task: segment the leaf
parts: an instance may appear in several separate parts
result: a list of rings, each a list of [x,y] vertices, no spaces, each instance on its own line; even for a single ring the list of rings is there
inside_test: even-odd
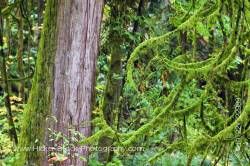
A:
[[[54,157],[50,158],[48,161],[49,163],[62,162],[67,160],[69,158],[67,157],[62,154],[58,154],[56,153]]]
[[[85,157],[81,156],[79,156],[79,159],[85,162],[87,162],[87,159]]]
[[[62,162],[68,159],[68,157],[64,156],[65,155],[58,153],[60,154],[56,154],[57,160],[58,161]]]
[[[61,132],[58,132],[56,135],[55,141],[59,141],[62,137],[63,139],[63,136]]]
[[[131,35],[133,34],[129,32],[125,32],[125,33],[128,37],[130,40],[135,41],[136,41],[136,37],[133,35]]]

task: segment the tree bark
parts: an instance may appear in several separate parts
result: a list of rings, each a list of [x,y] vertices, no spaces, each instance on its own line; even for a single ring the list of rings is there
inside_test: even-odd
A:
[[[42,165],[42,162],[45,158],[45,153],[39,150],[38,147],[43,147],[45,138],[46,118],[51,114],[51,110],[53,91],[53,72],[55,55],[56,51],[57,31],[57,16],[58,6],[59,0],[49,0],[46,7],[45,16],[43,27],[43,31],[41,35],[41,41],[40,39],[38,54],[35,73],[33,77],[32,86],[27,106],[24,111],[23,123],[21,132],[19,148],[20,155],[20,159],[15,162],[15,165],[19,166],[28,165],[33,166],[37,166]]]
[[[117,128],[116,119],[118,118],[119,112],[120,101],[119,100],[121,95],[122,87],[122,49],[121,47],[122,43],[121,36],[117,35],[117,33],[111,33],[111,37],[110,39],[112,44],[110,45],[111,49],[111,59],[110,66],[107,78],[107,82],[105,92],[104,100],[102,108],[105,120],[106,120],[107,124],[114,128]],[[100,151],[98,155],[99,161],[103,163],[105,163],[111,160],[112,158],[112,152]],[[105,136],[100,139],[99,144],[100,147],[111,147],[113,142],[113,139],[109,137]]]
[[[109,70],[107,77],[107,82],[105,92],[104,100],[102,108],[105,120],[106,120],[107,124],[113,128],[119,128],[119,124],[121,119],[120,117],[122,113],[120,108],[121,106],[122,90],[126,79],[122,77],[123,73],[122,64],[122,58],[126,56],[123,50],[122,45],[126,42],[122,33],[116,30],[126,29],[126,20],[124,20],[124,16],[129,7],[127,3],[117,1],[112,3],[111,8],[110,22],[109,43],[111,58]],[[98,156],[99,162],[106,163],[112,160],[113,151],[99,151]],[[111,147],[114,139],[109,137],[105,136],[100,138],[99,145],[101,147]],[[140,0],[137,8],[136,15],[138,17],[142,17],[145,4],[145,0]],[[132,31],[134,35],[139,29],[140,24],[138,19],[136,19],[133,24],[133,28]],[[135,44],[132,40],[127,43],[133,48]],[[125,58],[128,59],[129,57]]]
[[[140,17],[143,15],[143,10],[145,5],[145,1],[144,0],[140,0],[138,6],[137,11],[137,15],[135,16]],[[133,33],[136,33],[138,31],[139,27],[139,19],[136,19],[133,26]]]
[[[38,6],[38,25],[39,27],[42,23],[43,17],[42,19],[43,16],[42,15],[44,8],[44,2],[45,4],[44,0],[37,0]]]
[[[90,123],[91,119],[91,111],[95,78],[96,62],[98,50],[99,30],[101,21],[103,1],[99,0],[89,1],[75,0],[71,1],[65,0],[60,2],[58,17],[58,26],[60,27],[58,35],[57,52],[56,50],[55,67],[54,93],[52,113],[57,118],[57,122],[53,129],[60,132],[69,137],[74,133],[69,132],[69,128],[72,128],[76,131],[78,131],[88,137],[91,133],[91,127]],[[74,152],[70,152],[71,160],[65,161],[64,165],[85,165],[85,162],[74,156]],[[88,149],[78,149],[81,151],[75,151],[75,153],[79,153],[87,158],[88,154]]]
[[[17,54],[18,68],[19,77],[22,78],[24,78],[25,74],[24,76],[23,58],[24,41],[23,34],[23,18],[21,12],[21,5],[20,8],[18,10],[18,14],[19,18],[18,23],[18,50]],[[25,81],[23,80],[21,80],[19,84],[19,97],[21,97],[24,104],[25,100],[26,102],[24,89],[25,83]]]
[[[6,53],[5,55],[4,50],[3,45],[4,47],[3,38],[4,20],[2,16],[1,17],[1,12],[2,8],[4,8],[6,4],[2,3],[6,1],[3,1],[0,5],[0,58],[1,62],[0,66],[1,70],[0,72],[3,78],[3,89],[5,93],[4,99],[5,101],[5,105],[7,113],[7,117],[9,126],[9,134],[15,146],[16,144],[17,146],[18,140],[17,135],[14,122],[13,119],[11,107],[10,100],[9,86],[8,79],[6,64]]]
[[[88,137],[91,133],[90,126],[93,89],[95,81],[95,67],[98,50],[99,34],[102,12],[103,0],[48,0],[46,6],[45,14],[38,55],[37,64],[27,108],[25,109],[24,122],[21,137],[21,143],[20,150],[21,158],[16,165],[40,165],[44,166],[49,165],[47,154],[36,147],[40,147],[55,146],[55,142],[49,142],[50,133],[45,129],[49,128],[56,133],[60,132],[70,140],[71,134],[70,129],[73,129]],[[74,156],[74,150],[68,157],[68,159],[60,163],[60,165],[86,165],[86,162]],[[83,150],[79,154],[88,157],[88,150]],[[34,148],[30,151],[22,151],[26,147]],[[57,123],[54,123],[51,117],[55,117]]]

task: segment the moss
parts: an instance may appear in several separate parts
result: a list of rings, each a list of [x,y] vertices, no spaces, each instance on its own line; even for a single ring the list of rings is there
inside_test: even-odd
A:
[[[250,85],[250,79],[242,81],[236,81],[230,80],[228,83],[228,85],[235,88],[240,87],[244,85]]]
[[[176,29],[161,36],[152,38],[143,42],[137,46],[131,55],[127,65],[127,84],[138,93],[139,93],[135,82],[133,78],[134,62],[140,58],[140,52],[144,49],[156,49],[158,46],[163,44],[167,42],[170,38],[173,35],[177,32],[181,30],[187,29],[191,27],[201,18],[206,17],[204,16],[211,18],[211,17],[215,17],[219,14],[219,10],[221,6],[221,2],[222,1],[218,0],[215,5],[210,8],[208,10],[204,10],[207,9],[207,4],[205,1],[204,3],[200,9],[196,11],[196,13],[176,28]],[[146,72],[147,71],[151,63],[155,62],[155,60],[159,60],[163,62],[166,66],[172,69],[179,71],[202,72],[206,73],[207,71],[213,67],[212,63],[216,61],[212,55],[212,58],[204,61],[203,62],[199,62],[187,64],[183,64],[172,61],[166,58],[154,58],[152,62],[151,60],[146,68]],[[203,14],[206,13],[211,13],[207,15]],[[158,52],[157,50],[154,52]],[[207,12],[210,11],[211,9],[211,12]]]
[[[203,136],[198,137],[197,139],[193,141],[193,143],[189,145],[189,153],[192,155],[203,149],[201,148],[205,145],[206,146],[217,143],[221,143],[229,138],[233,133],[237,125],[242,124],[240,125],[246,124],[250,117],[250,90],[248,93],[248,98],[247,103],[243,111],[238,119],[234,121],[231,125],[225,128],[212,137],[206,136],[205,137]],[[248,87],[249,89],[250,87],[250,86]]]
[[[148,81],[153,75],[154,71],[150,71],[150,66],[157,66],[157,71],[173,71],[178,74],[180,74],[182,80],[180,84],[176,86],[160,105],[153,108],[154,115],[148,122],[136,130],[128,133],[120,133],[108,126],[104,120],[103,114],[100,113],[96,123],[101,130],[85,141],[85,143],[94,142],[102,136],[106,135],[116,139],[115,145],[129,146],[136,142],[141,136],[150,131],[160,128],[159,130],[164,130],[163,125],[171,122],[169,118],[174,119],[193,114],[201,109],[202,102],[207,101],[214,97],[214,93],[208,93],[211,91],[217,91],[215,84],[219,77],[217,76],[225,75],[228,69],[228,67],[235,59],[238,56],[239,48],[244,50],[244,53],[249,54],[249,50],[243,46],[244,40],[242,42],[242,33],[244,22],[244,18],[239,14],[234,15],[231,19],[233,21],[233,25],[230,29],[231,34],[228,43],[213,51],[207,60],[189,63],[185,63],[183,59],[191,53],[183,54],[172,60],[166,55],[159,51],[158,48],[169,42],[172,36],[181,30],[189,30],[196,21],[202,21],[207,19],[208,23],[213,21],[214,17],[216,21],[223,6],[222,0],[218,0],[213,5],[205,3],[193,15],[174,30],[161,36],[149,39],[138,45],[131,55],[127,67],[127,83],[135,92],[140,93],[137,87],[137,82],[135,82],[133,72],[137,70],[134,64],[136,61],[142,59],[143,52],[150,50],[153,50],[154,55],[151,58],[146,66],[146,70],[142,74],[147,74]],[[205,147],[207,156],[208,148],[212,147],[213,144],[220,144],[231,136],[232,136],[235,128],[238,124],[245,124],[249,118],[250,113],[250,102],[249,98],[250,94],[248,94],[247,104],[239,118],[228,126],[228,118],[223,122],[223,116],[217,112],[213,114],[214,118],[218,121],[214,126],[204,129],[205,133],[213,129],[211,136],[204,134],[198,137],[194,140],[187,140],[191,143],[182,140],[181,147],[189,155],[188,162],[190,164],[194,155],[198,152],[202,152]],[[174,106],[187,83],[188,82],[193,79],[200,80],[201,78],[205,80],[207,85],[199,99],[191,105],[180,110],[175,111]],[[234,81],[222,82],[226,84],[228,89],[232,90],[238,88],[242,85],[250,85],[250,80],[245,80],[238,82]],[[240,3],[233,6],[234,13],[239,9]],[[200,117],[204,122],[205,125],[211,124],[206,118]],[[159,153],[155,158],[156,158],[169,150],[166,149]],[[178,148],[173,145],[173,148],[179,149]],[[239,24],[236,24],[237,20]]]
[[[57,12],[58,0],[49,0],[46,4],[45,16],[44,20],[43,29],[39,46],[38,56],[37,60],[36,69],[33,79],[32,83],[32,87],[29,98],[28,103],[24,111],[24,117],[22,126],[22,130],[20,138],[19,150],[21,155],[20,156],[20,160],[16,161],[16,165],[24,166],[25,164],[30,165],[40,165],[45,153],[37,150],[21,151],[25,149],[25,148],[43,146],[45,138],[46,120],[51,110],[51,103],[53,80],[53,71],[54,61],[56,46],[56,41],[57,29],[56,25],[57,21]]]
[[[91,144],[96,143],[101,137],[106,136],[108,135],[111,139],[114,135],[114,131],[109,127],[105,127],[107,128],[102,128],[102,130],[100,130],[93,135],[87,138],[80,142],[79,143],[80,145]]]
[[[155,117],[149,121],[149,122],[142,126],[140,128],[133,132],[133,134],[123,142],[122,143],[123,146],[127,146],[131,144],[139,138],[139,136],[143,135],[146,132],[152,129],[157,127],[158,125],[158,123],[163,123],[165,119],[163,121],[163,117],[167,115],[173,106],[177,99],[179,95],[179,94],[184,87],[184,81],[178,85],[171,93],[168,97],[166,101],[166,106],[163,108],[162,108],[161,112],[156,115],[156,117]]]
[[[195,112],[196,111],[198,111],[202,101],[202,99],[199,99],[199,100],[190,106],[184,109],[176,111],[170,113],[170,116],[173,117],[178,118],[176,117],[183,118],[184,115],[187,116]]]
[[[247,122],[250,118],[250,90],[248,93],[248,98],[247,103],[243,111],[239,117],[229,126],[225,128],[212,138],[212,141],[217,142],[224,140],[231,134],[232,134],[233,131],[237,125],[247,123]],[[248,87],[249,89],[250,87],[250,86]]]

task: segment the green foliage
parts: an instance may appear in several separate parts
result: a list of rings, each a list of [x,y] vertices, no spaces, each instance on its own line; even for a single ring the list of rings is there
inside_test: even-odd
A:
[[[250,50],[249,45],[250,33],[249,29],[250,15],[250,2],[246,0],[196,0],[191,1],[179,0],[155,0],[145,1],[140,16],[138,8],[141,0],[129,0],[123,1],[107,0],[103,12],[103,22],[102,26],[100,52],[97,63],[96,95],[93,116],[93,135],[84,139],[81,134],[72,130],[70,138],[60,133],[50,130],[49,139],[57,145],[64,147],[60,153],[51,153],[49,157],[56,164],[67,159],[69,147],[84,145],[97,146],[100,138],[107,136],[114,141],[112,146],[125,148],[138,146],[143,147],[144,151],[136,152],[116,150],[112,158],[106,165],[110,166],[135,165],[141,166],[148,165],[168,165],[172,166],[197,165],[224,165],[247,166],[249,162],[249,139],[250,95],[249,60]],[[32,93],[24,115],[24,127],[31,126],[30,130],[22,131],[20,147],[32,145],[41,145],[42,141],[33,139],[34,135],[39,137],[43,135],[44,129],[32,131],[34,125],[44,125],[34,121],[33,116],[43,119],[49,112],[51,93],[52,89],[45,87],[53,81],[48,67],[52,68],[50,56],[53,52],[54,43],[46,43],[48,39],[53,38],[50,34],[55,30],[55,12],[53,8],[45,18],[45,25],[43,31],[45,35],[40,42],[40,51],[37,53],[37,36],[32,32],[38,32],[41,28],[38,24],[38,8],[28,9],[29,3],[25,4],[27,8],[24,14],[25,18],[24,35],[25,45],[23,57],[25,76],[29,76],[36,70],[33,80],[33,88],[39,93]],[[116,104],[120,107],[113,112],[120,116],[115,118],[115,125],[109,126],[104,117],[103,110],[105,91],[111,70],[111,60],[113,46],[119,47],[122,64],[121,73],[114,73],[109,79],[122,81],[122,94]],[[21,1],[9,1],[9,5],[2,10],[4,17],[9,19],[9,28],[5,27],[4,45],[2,49],[6,51],[10,50],[7,60],[8,75],[10,79],[19,79],[17,55],[17,40],[13,40],[18,38],[18,18],[14,15]],[[33,152],[28,156],[19,153],[15,154],[13,146],[7,132],[8,128],[5,112],[3,108],[5,96],[3,92],[0,96],[0,165],[15,165],[14,161],[20,161],[21,166],[28,157],[35,161],[40,154]],[[98,161],[97,152],[93,152],[89,159],[89,166],[100,166],[105,164]],[[22,111],[14,111],[14,117],[18,131],[21,131],[19,122],[22,117]],[[239,116],[235,117],[235,98],[240,98],[241,104]],[[8,31],[12,40],[12,48],[8,46]],[[36,58],[38,63],[35,68]],[[137,30],[134,24],[138,24]],[[52,1],[48,1],[50,6]],[[236,130],[240,126],[240,131]],[[84,158],[74,154],[84,160]]]
[[[241,50],[248,49],[248,39],[242,38],[244,31],[248,33],[247,22],[242,15],[250,11],[246,8],[242,12],[242,3],[217,0],[211,1],[198,1],[188,2],[178,1],[170,1],[170,14],[165,17],[169,22],[165,29],[168,33],[162,34],[163,30],[161,26],[157,26],[156,15],[144,21],[148,26],[150,30],[146,35],[145,41],[139,44],[131,54],[127,64],[126,84],[124,88],[124,95],[129,104],[129,117],[127,120],[128,125],[124,124],[120,130],[111,129],[104,120],[101,111],[97,114],[95,122],[100,128],[100,132],[97,132],[98,136],[103,135],[107,135],[115,140],[114,146],[123,146],[127,147],[137,145],[141,145],[152,150],[149,146],[163,146],[163,150],[160,156],[164,156],[162,160],[170,165],[197,165],[203,162],[203,165],[210,165],[217,162],[227,162],[227,158],[216,158],[219,156],[230,156],[237,150],[233,147],[228,147],[227,140],[231,143],[238,142],[233,137],[237,135],[234,128],[238,125],[246,126],[249,121],[249,95],[241,96],[241,98],[246,104],[242,106],[242,112],[240,116],[229,123],[233,109],[229,105],[234,103],[231,98],[236,92],[235,88],[245,86],[246,90],[249,87],[249,77],[244,77],[240,82],[227,77],[231,74],[239,74],[243,71],[240,68],[245,60]],[[128,163],[128,165],[138,165],[149,162],[142,157],[135,163],[130,163],[123,157],[123,164]],[[172,129],[176,129],[179,135],[175,136],[174,143],[164,137],[174,135]],[[178,34],[186,30],[186,40],[187,48],[183,48],[183,36]],[[174,155],[176,163],[168,161],[166,156],[176,151]],[[95,134],[86,139],[88,143],[97,138]],[[249,145],[244,137],[240,137],[241,142],[247,147]],[[230,2],[234,4],[230,10],[233,9],[233,14],[228,11]],[[220,147],[227,147],[227,152],[220,152]],[[182,154],[180,162],[178,164],[178,154]],[[247,129],[241,132],[250,133]],[[247,150],[243,146],[241,151]],[[201,82],[206,82],[202,87]],[[225,83],[231,85],[225,87]],[[225,97],[221,93],[227,93]],[[135,158],[141,155],[135,154]],[[249,64],[245,63],[247,69]],[[146,36],[151,36],[148,40]],[[105,134],[104,130],[110,134]],[[215,153],[214,148],[218,150]],[[134,40],[132,36],[130,39]],[[227,80],[220,80],[224,78]]]
[[[9,131],[9,127],[7,119],[5,118],[6,116],[6,111],[4,107],[0,107],[0,164],[5,165],[11,165],[16,160],[18,156],[15,155],[15,150],[14,152],[15,146],[13,145],[13,141],[10,139],[8,131]],[[12,106],[13,119],[15,123],[16,130],[18,131],[18,136],[21,129],[20,124],[22,117],[23,113],[22,112],[22,105],[15,105],[17,106]]]

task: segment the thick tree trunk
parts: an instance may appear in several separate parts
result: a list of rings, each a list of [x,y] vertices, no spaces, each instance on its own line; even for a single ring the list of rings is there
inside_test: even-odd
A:
[[[68,130],[72,128],[76,131],[78,131],[88,137],[91,133],[91,127],[90,122],[91,118],[92,96],[95,84],[95,78],[96,60],[98,51],[99,29],[101,21],[103,1],[99,0],[90,1],[76,0],[70,1],[68,0],[60,1],[58,17],[58,26],[60,27],[58,35],[58,39],[55,63],[54,95],[52,113],[57,119],[57,123],[51,127],[56,131],[60,131],[69,138],[73,133]],[[86,157],[88,156],[88,150],[80,148],[80,151],[70,152],[71,160],[64,161],[64,165],[85,165],[83,161],[73,154],[77,153]],[[69,141],[73,143],[73,139]]]
[[[76,131],[86,136],[90,135],[90,126],[93,89],[95,81],[95,66],[98,49],[99,34],[102,12],[103,0],[48,0],[46,6],[43,28],[43,32],[41,35],[37,64],[28,105],[25,111],[23,128],[21,136],[21,145],[19,150],[21,151],[21,160],[17,161],[18,165],[40,165],[44,166],[49,165],[48,158],[42,150],[37,148],[44,145],[55,146],[55,142],[49,142],[50,133],[45,129],[49,128],[55,133],[61,132],[68,139],[72,142],[70,132],[72,128]],[[66,161],[60,163],[60,165],[73,165],[77,166],[86,164],[87,163],[74,156],[74,151],[71,152]],[[88,151],[84,150],[79,154],[88,157]],[[55,117],[57,123],[54,123],[51,117]],[[31,150],[23,152],[28,146]]]

